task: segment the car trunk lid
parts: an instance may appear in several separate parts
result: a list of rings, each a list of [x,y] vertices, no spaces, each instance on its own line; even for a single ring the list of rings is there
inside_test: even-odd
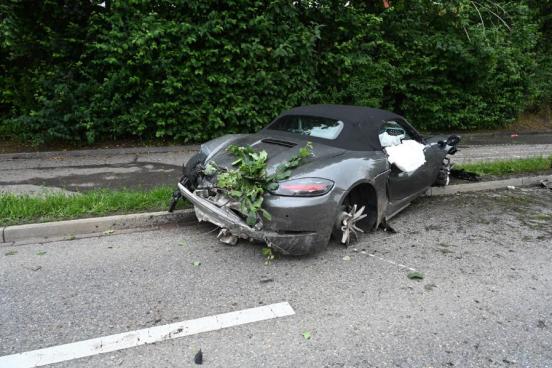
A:
[[[267,172],[270,174],[274,172],[279,165],[289,160],[298,153],[299,149],[305,146],[308,141],[302,137],[296,137],[261,134],[256,134],[241,138],[233,143],[238,146],[242,146],[251,145],[255,151],[266,151],[268,156],[267,165]],[[336,156],[343,154],[346,150],[325,145],[318,142],[313,142],[313,156],[311,160],[320,160]],[[232,164],[236,158],[224,149],[215,154],[211,160],[216,162],[220,167],[231,168]]]

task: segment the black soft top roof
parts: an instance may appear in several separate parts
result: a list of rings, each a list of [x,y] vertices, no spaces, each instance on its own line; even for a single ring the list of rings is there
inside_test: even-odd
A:
[[[308,137],[307,139],[349,150],[364,151],[381,150],[382,148],[380,144],[379,137],[380,130],[384,122],[391,120],[398,119],[405,121],[401,116],[385,110],[358,106],[321,104],[296,107],[282,113],[273,123],[282,117],[291,115],[310,116],[320,117],[344,121],[344,127],[342,131],[335,140],[321,139],[323,138]],[[270,129],[271,124],[265,129]]]

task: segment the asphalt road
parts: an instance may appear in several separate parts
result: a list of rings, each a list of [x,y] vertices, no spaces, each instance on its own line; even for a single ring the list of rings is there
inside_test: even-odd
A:
[[[195,354],[201,347],[207,367],[552,367],[552,191],[534,188],[420,199],[391,222],[398,234],[379,232],[365,235],[358,244],[347,248],[334,244],[315,256],[303,258],[280,258],[265,266],[260,245],[241,243],[235,247],[219,244],[210,225],[190,222],[154,231],[52,243],[0,248],[0,356],[279,302],[288,302],[296,312],[293,316],[248,324],[60,363],[54,367],[192,367]],[[408,279],[409,267],[423,273],[423,280]],[[305,340],[303,333],[309,331],[311,338]]]

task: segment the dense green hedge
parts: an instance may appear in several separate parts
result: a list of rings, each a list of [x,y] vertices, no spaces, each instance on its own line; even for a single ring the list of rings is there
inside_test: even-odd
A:
[[[142,0],[108,1],[105,8],[90,1],[36,0],[5,0],[0,6],[0,134],[40,143],[55,140],[88,141],[133,137],[173,139],[179,141],[203,141],[226,132],[249,132],[263,126],[284,108],[309,103],[347,103],[386,108],[403,114],[421,129],[493,128],[509,122],[523,109],[550,99],[550,1],[395,0],[387,10],[380,1],[277,1]]]

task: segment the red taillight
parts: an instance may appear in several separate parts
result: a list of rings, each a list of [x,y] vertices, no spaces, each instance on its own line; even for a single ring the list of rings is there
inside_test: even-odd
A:
[[[310,192],[323,190],[328,186],[324,184],[293,184],[285,183],[287,184],[282,184],[279,186],[283,189],[293,191],[301,191]]]
[[[332,181],[320,178],[303,178],[299,179],[296,179],[280,182],[278,188],[270,193],[285,196],[317,196],[325,194],[330,191],[334,184]]]

